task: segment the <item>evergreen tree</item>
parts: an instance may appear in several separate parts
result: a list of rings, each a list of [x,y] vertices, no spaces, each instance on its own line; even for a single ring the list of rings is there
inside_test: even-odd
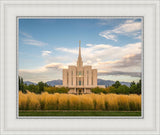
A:
[[[19,91],[21,91],[21,80],[20,76],[18,76],[19,80]]]
[[[130,83],[130,87],[134,86],[132,85],[136,85],[136,84],[134,81]]]
[[[117,88],[122,85],[121,84],[119,81],[116,81],[112,86],[116,88]]]
[[[117,88],[116,93],[117,94],[129,94],[129,87],[125,85],[121,85]]]
[[[135,82],[133,82],[135,81],[131,82],[130,87],[130,94],[131,94],[137,93],[137,86]]]
[[[19,76],[19,91],[23,91],[21,92],[26,93],[26,91],[24,87],[24,85],[23,78]]]
[[[24,94],[24,88],[23,83],[23,79],[22,76],[20,81],[21,83],[21,89]]]
[[[44,83],[44,87],[48,87],[50,86],[46,83]]]
[[[44,91],[44,84],[41,80],[41,82],[38,82],[38,84],[39,92],[37,93],[45,92]]]
[[[137,94],[141,94],[141,80],[139,80],[139,82],[137,84]]]

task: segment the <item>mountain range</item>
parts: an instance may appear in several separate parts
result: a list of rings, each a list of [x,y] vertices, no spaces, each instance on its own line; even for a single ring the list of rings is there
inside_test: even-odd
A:
[[[28,81],[24,81],[24,84],[29,85],[33,84],[36,85],[38,84],[33,82]]]
[[[106,87],[110,86],[115,83],[115,81],[109,80],[97,79],[98,86],[99,85],[105,85]],[[62,85],[62,80],[58,79],[60,80],[54,80],[46,82],[48,85],[53,86],[58,85]],[[130,82],[119,82],[123,85],[125,85],[129,87],[130,86]],[[24,81],[24,83],[28,85],[32,84],[36,85],[37,84],[29,81]]]

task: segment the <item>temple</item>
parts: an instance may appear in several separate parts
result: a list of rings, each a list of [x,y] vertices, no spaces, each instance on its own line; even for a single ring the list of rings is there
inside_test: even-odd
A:
[[[70,65],[69,64],[68,69],[63,69],[63,87],[68,87],[70,89],[68,93],[73,94],[87,94],[91,93],[91,89],[97,87],[106,87],[103,85],[97,85],[97,69],[92,69],[92,66],[87,66],[89,65],[83,66],[83,63],[81,55],[81,41],[79,41],[79,53],[76,67],[75,65]]]

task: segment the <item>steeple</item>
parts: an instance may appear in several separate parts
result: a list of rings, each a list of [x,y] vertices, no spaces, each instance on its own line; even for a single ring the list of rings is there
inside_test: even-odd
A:
[[[81,41],[79,39],[79,53],[78,57],[77,64],[78,67],[82,67],[83,65],[83,63],[81,55]]]
[[[81,58],[81,41],[79,39],[79,56],[77,57]]]

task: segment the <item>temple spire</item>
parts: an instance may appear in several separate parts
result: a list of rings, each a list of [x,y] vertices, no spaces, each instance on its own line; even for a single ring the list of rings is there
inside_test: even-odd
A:
[[[79,56],[81,59],[81,40],[79,40]]]
[[[79,40],[79,53],[78,57],[77,64],[78,67],[82,67],[83,65],[83,63],[81,55],[81,40]]]

